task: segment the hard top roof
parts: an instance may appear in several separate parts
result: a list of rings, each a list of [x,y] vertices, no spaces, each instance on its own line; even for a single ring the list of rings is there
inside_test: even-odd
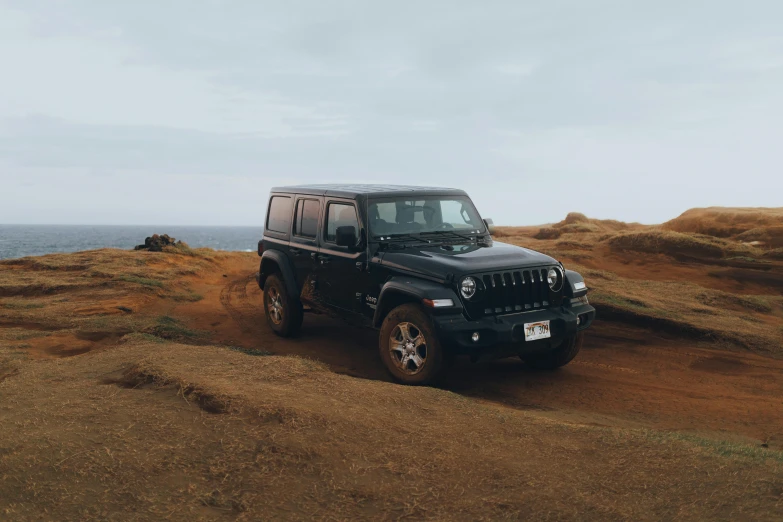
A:
[[[272,193],[290,193],[326,196],[346,197],[351,198],[358,196],[389,197],[409,194],[444,195],[467,195],[464,191],[458,189],[438,187],[368,184],[314,184],[308,185],[277,187],[272,188]]]

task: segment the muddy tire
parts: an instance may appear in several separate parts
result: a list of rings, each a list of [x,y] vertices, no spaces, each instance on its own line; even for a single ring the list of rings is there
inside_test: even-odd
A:
[[[529,366],[536,369],[545,370],[554,370],[568,364],[577,355],[581,348],[583,340],[583,334],[579,333],[565,339],[560,346],[553,350],[536,356],[523,358],[523,361]]]
[[[299,333],[303,319],[303,309],[300,301],[289,296],[283,282],[278,274],[272,274],[265,281],[263,298],[265,315],[270,328],[278,335],[282,337],[292,337]]]
[[[418,304],[406,304],[393,309],[386,317],[381,327],[379,337],[379,349],[381,359],[394,379],[399,383],[413,385],[425,385],[434,382],[440,374],[444,365],[444,354],[430,318],[426,311]]]

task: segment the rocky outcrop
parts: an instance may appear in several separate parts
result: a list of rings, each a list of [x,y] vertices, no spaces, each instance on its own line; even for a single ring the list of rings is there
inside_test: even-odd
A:
[[[177,241],[176,239],[171,237],[166,234],[161,235],[155,234],[153,236],[145,238],[145,244],[136,246],[134,250],[145,250],[155,252],[162,252],[165,247],[175,247],[185,245],[181,241]]]

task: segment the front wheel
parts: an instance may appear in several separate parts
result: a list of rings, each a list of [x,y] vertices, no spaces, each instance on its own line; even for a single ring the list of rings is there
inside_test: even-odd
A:
[[[583,340],[583,333],[579,333],[568,337],[556,348],[553,350],[533,356],[528,356],[522,357],[523,361],[532,368],[544,370],[553,370],[566,365],[573,360],[581,348]]]
[[[429,316],[420,305],[406,304],[393,309],[385,319],[380,330],[379,339],[380,357],[394,379],[402,384],[419,385],[431,383],[438,377],[443,367],[444,358],[442,349]]]
[[[264,306],[267,322],[272,330],[278,335],[282,337],[290,337],[296,335],[299,331],[301,327],[303,319],[303,311],[302,306],[298,299],[291,298],[286,291],[285,285],[277,274],[272,274],[267,279],[264,286]]]

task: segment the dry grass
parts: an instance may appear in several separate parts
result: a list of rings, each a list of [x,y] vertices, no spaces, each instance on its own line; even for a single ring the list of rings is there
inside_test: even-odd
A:
[[[256,336],[257,310],[242,310],[244,286],[231,295],[221,293],[227,262],[241,258],[249,271],[257,261],[251,256],[179,249],[160,253],[107,250],[0,262],[0,518],[25,519],[104,520],[119,512],[122,519],[401,519],[550,520],[563,519],[737,519],[776,520],[783,505],[783,457],[780,451],[725,438],[638,428],[599,427],[594,419],[566,422],[549,411],[522,411],[486,399],[478,400],[439,389],[401,387],[389,383],[334,374],[321,361],[272,355],[276,340]],[[601,319],[646,326],[646,337],[665,332],[678,338],[697,339],[710,347],[783,356],[783,298],[778,294],[756,295],[713,289],[702,281],[645,279],[618,272],[618,265],[661,262],[649,233],[663,233],[671,249],[686,244],[720,245],[719,259],[760,257],[757,251],[737,243],[642,227],[604,224],[601,232],[578,232],[578,226],[599,226],[584,216],[571,214],[557,230],[568,230],[560,240],[535,241],[539,227],[504,229],[510,241],[548,251],[585,275]],[[743,412],[755,386],[764,388],[763,401],[777,401],[769,358],[758,360],[738,402]],[[532,381],[547,394],[572,385],[584,402],[586,381],[578,364],[558,377],[541,376]],[[622,257],[610,246],[613,236],[632,246],[633,257]],[[230,316],[237,322],[218,346],[215,331]],[[641,369],[621,368],[629,386],[638,388]],[[591,399],[600,402],[615,394],[637,405],[611,385]],[[202,286],[204,273],[219,282],[218,291]],[[781,270],[776,260],[767,258],[764,275]],[[232,339],[249,329],[251,342],[236,344]],[[646,346],[642,341],[626,348],[642,357]],[[482,386],[491,391],[502,376],[492,375]],[[308,341],[298,339],[284,345],[295,351]],[[696,256],[682,266],[706,268]],[[515,381],[526,374],[510,373],[505,378]],[[609,369],[616,361],[599,359]]]
[[[590,284],[593,290],[590,294],[591,303],[598,309],[599,317],[629,322],[641,326],[645,326],[709,343],[714,347],[736,347],[783,358],[783,348],[777,328],[781,321],[780,306],[781,298],[737,295],[705,289],[697,285],[686,283],[619,279],[611,280],[591,279]],[[759,317],[766,316],[767,321]]]
[[[780,292],[783,268],[776,263],[775,250],[768,251],[734,240],[693,233],[683,233],[652,226],[631,225],[627,227],[614,224],[604,226],[605,234],[591,233],[562,235],[567,227],[600,223],[581,214],[570,214],[564,221],[536,233],[509,235],[507,241],[542,251],[558,259],[568,260],[566,266],[582,272],[592,290],[590,301],[598,308],[599,317],[649,327],[730,349],[748,349],[778,357],[783,356],[779,328],[783,321]],[[677,274],[670,266],[678,262],[690,267],[701,267],[702,275],[711,274],[713,281],[702,281],[646,279],[647,270],[644,265],[651,263],[670,263],[659,272]],[[768,295],[746,295],[714,289],[725,278],[767,286]],[[618,266],[634,266],[628,263],[639,263],[639,274],[632,268],[623,268],[621,277],[615,272]],[[605,268],[600,270],[589,266]]]
[[[150,343],[136,337],[110,352],[23,367],[0,384],[5,399],[15,407],[0,410],[1,469],[16,478],[0,482],[0,511],[14,519],[39,518],[56,511],[60,520],[104,519],[107,512],[121,512],[134,519],[211,519],[227,515],[239,519],[397,519],[402,518],[498,520],[523,519],[632,519],[775,518],[783,471],[778,453],[647,430],[604,428],[557,422],[534,413],[485,404],[434,388],[412,388],[336,375],[317,362],[291,357],[252,357],[219,347]]]
[[[493,237],[497,239],[503,239],[519,237],[531,237],[539,231],[539,227],[497,227]]]
[[[162,253],[125,251],[112,249],[0,261],[0,307],[3,311],[1,322],[34,325],[45,328],[73,331],[89,328],[122,334],[134,331],[153,332],[160,329],[155,316],[140,316],[133,311],[162,298],[183,303],[195,303],[204,297],[191,289],[188,278],[204,272],[217,270],[216,264],[230,255],[205,249],[174,248]]]
[[[692,209],[687,211],[680,216],[662,225],[664,229],[680,232],[701,234],[724,238],[736,236],[755,229],[757,234],[760,229],[783,226],[783,208],[738,208],[710,207]]]
[[[770,250],[764,253],[764,257],[766,258],[778,260],[783,260],[783,248],[775,248],[777,249]]]
[[[778,225],[776,226],[772,226],[756,228],[747,231],[737,235],[734,239],[744,242],[753,242],[762,244],[772,248],[779,248],[783,247],[783,225]]]
[[[146,333],[154,335],[163,339],[176,340],[194,340],[204,336],[204,333],[184,326],[181,321],[168,315],[164,315],[157,318],[153,327],[148,329]]]
[[[13,300],[5,300],[4,302],[0,303],[0,307],[12,310],[28,310],[44,308],[47,305],[44,303],[27,300],[11,299]]]
[[[719,291],[709,291],[697,295],[696,298],[700,302],[708,306],[713,307],[726,308],[741,311],[746,311],[759,312],[765,314],[769,314],[776,308],[780,308],[783,303],[783,297],[761,296],[745,296]]]
[[[539,231],[534,237],[540,240],[553,239],[557,239],[563,234],[559,229],[551,227],[542,227]]]
[[[706,235],[681,233],[658,229],[647,230],[624,233],[609,237],[606,241],[612,248],[618,250],[670,255],[674,257],[685,256],[706,258],[745,257],[754,259],[762,256],[762,251],[751,246]]]
[[[82,291],[93,291],[98,287],[112,287],[131,285],[148,287],[153,290],[165,288],[184,276],[196,274],[215,265],[213,260],[224,254],[213,252],[193,251],[188,255],[192,262],[184,263],[177,261],[178,257],[163,253],[131,252],[113,249],[105,249],[96,251],[71,254],[57,254],[31,258],[0,261],[0,296],[22,296],[29,297],[59,295]]]
[[[163,287],[163,281],[158,280],[149,278],[142,277],[137,275],[129,274],[121,274],[117,279],[125,282],[132,283],[144,286],[147,286],[159,288]]]
[[[562,222],[540,226],[516,227],[497,227],[494,238],[505,239],[534,238],[541,240],[557,239],[564,235],[572,235],[587,236],[588,241],[592,241],[594,235],[610,233],[614,234],[621,231],[641,229],[646,227],[637,223],[626,223],[614,220],[603,220],[588,218],[583,214],[574,212],[568,214]]]

